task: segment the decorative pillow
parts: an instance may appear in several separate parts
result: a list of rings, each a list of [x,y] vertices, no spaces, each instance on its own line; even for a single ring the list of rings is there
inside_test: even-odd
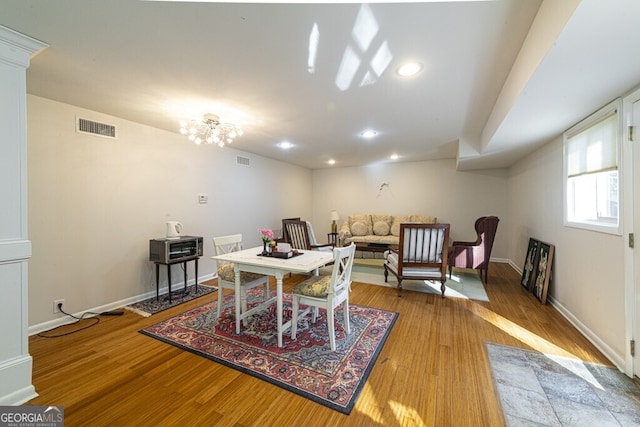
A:
[[[400,225],[400,223],[405,222],[410,222],[411,218],[409,215],[405,215],[407,216],[393,216],[392,221],[393,219],[392,224],[390,228],[390,233],[394,236],[399,237]]]
[[[410,222],[419,223],[436,223],[436,217],[432,216],[422,215],[411,215],[411,217]]]
[[[359,214],[355,215],[350,215],[348,219],[351,228],[354,223],[360,222],[365,225],[367,229],[365,235],[372,235],[373,233],[372,226],[374,225],[371,221],[371,215],[367,214]],[[351,229],[352,233],[353,235],[353,229]]]
[[[367,232],[367,226],[361,222],[356,222],[351,225],[351,232],[353,236],[364,236],[368,235]]]
[[[389,224],[385,221],[379,221],[374,223],[373,227],[373,231],[375,235],[381,236],[385,236],[389,234],[390,228]]]

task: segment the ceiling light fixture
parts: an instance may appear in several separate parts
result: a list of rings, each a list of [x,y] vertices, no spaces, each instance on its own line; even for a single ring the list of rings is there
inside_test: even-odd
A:
[[[278,144],[278,145],[280,148],[285,150],[289,149],[293,147],[293,144],[287,141],[284,141]]]
[[[333,159],[331,159],[326,162],[330,165],[333,165],[337,162]]]
[[[361,133],[360,135],[364,138],[372,138],[376,136],[377,134],[377,132],[373,130],[366,130],[362,132]]]
[[[421,71],[423,67],[421,63],[413,62],[409,62],[411,63],[406,63],[400,66],[397,70],[397,72],[400,76],[405,77],[411,76],[416,74]]]
[[[221,122],[218,116],[207,114],[201,119],[197,120],[193,119],[188,121],[184,120],[180,122],[180,132],[184,135],[188,135],[188,139],[198,144],[204,143],[209,144],[216,144],[220,147],[232,143],[235,138],[242,135],[243,131],[237,126],[231,123]]]
[[[395,153],[391,155],[390,158],[392,160],[397,160],[399,158],[398,154],[395,154]]]

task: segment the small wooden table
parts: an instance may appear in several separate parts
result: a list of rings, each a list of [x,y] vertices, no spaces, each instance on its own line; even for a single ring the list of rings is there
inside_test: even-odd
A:
[[[388,250],[398,250],[398,244],[377,243],[361,242],[355,242],[356,246],[356,250],[383,253]]]

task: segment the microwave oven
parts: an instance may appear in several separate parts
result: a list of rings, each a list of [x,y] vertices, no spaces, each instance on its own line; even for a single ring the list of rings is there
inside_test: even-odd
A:
[[[178,238],[161,238],[149,240],[149,260],[156,263],[165,264],[169,264],[187,261],[199,258],[203,255],[203,238],[196,236],[181,236]]]

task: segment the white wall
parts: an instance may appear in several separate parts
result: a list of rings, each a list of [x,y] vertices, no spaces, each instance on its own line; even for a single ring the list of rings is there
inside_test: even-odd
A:
[[[242,152],[226,147],[222,149],[214,145],[197,146],[180,135],[33,96],[27,96],[28,130],[29,233],[33,244],[33,254],[30,264],[29,309],[29,326],[57,319],[53,312],[53,300],[65,299],[65,312],[77,313],[155,291],[155,267],[148,260],[149,239],[165,236],[165,221],[177,220],[183,223],[185,234],[204,236],[205,252],[199,263],[199,277],[212,277],[214,270],[212,236],[243,232],[246,247],[260,245],[258,228],[280,229],[282,216],[311,216],[311,172],[307,169]],[[76,116],[117,125],[119,139],[113,140],[74,132]],[[236,155],[251,158],[251,167],[236,165]],[[183,277],[179,268],[173,268],[173,283],[183,283]],[[208,194],[209,204],[198,204],[198,194]],[[161,286],[166,284],[166,268],[161,268]],[[193,263],[189,263],[189,279],[193,279]]]
[[[529,237],[533,237],[556,246],[553,281],[548,290],[553,304],[605,353],[619,367],[624,366],[625,333],[624,242],[621,236],[570,228],[563,225],[563,170],[562,137],[560,136],[513,166],[510,171],[508,191],[509,211],[509,225],[505,233],[508,237],[508,257],[522,269]]]
[[[341,217],[339,228],[349,214],[368,213],[391,214],[421,214],[437,216],[438,221],[451,224],[451,240],[475,240],[474,222],[480,216],[497,215],[500,221],[492,254],[492,258],[506,258],[507,254],[507,170],[492,170],[459,172],[455,170],[455,159],[445,160],[403,163],[388,163],[370,166],[314,170],[312,174],[313,180],[313,222],[318,238],[325,237],[330,228],[329,214],[331,209],[336,209]],[[383,182],[390,184],[380,192],[380,187]]]

